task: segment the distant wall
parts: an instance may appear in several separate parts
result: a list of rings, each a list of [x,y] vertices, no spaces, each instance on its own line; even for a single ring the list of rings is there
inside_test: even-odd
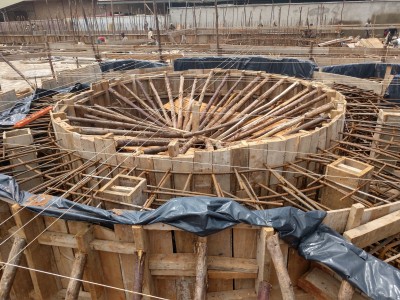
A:
[[[341,22],[344,24],[360,24],[364,25],[369,18],[377,24],[399,23],[400,1],[374,1],[353,2],[346,1],[330,2],[308,3],[276,4],[236,6],[228,5],[219,5],[219,25],[225,27],[243,27],[256,26],[261,23],[265,26],[272,26],[274,22],[279,26],[291,26],[306,25],[307,20],[314,25],[322,25],[337,24]],[[185,8],[171,8],[171,21],[186,27],[214,27],[215,13],[214,7],[191,7],[186,10]]]

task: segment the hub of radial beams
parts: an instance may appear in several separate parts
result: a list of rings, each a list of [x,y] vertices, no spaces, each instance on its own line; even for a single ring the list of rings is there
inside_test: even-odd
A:
[[[106,162],[133,165],[136,157],[157,158],[161,156],[165,158],[182,157],[196,161],[196,156],[207,152],[209,164],[221,156],[226,165],[231,165],[242,148],[248,152],[241,165],[259,167],[264,163],[275,164],[291,161],[303,153],[315,153],[317,148],[324,149],[330,146],[331,141],[337,140],[343,125],[346,101],[342,95],[326,86],[294,78],[258,72],[214,69],[144,75],[135,76],[93,83],[90,90],[74,96],[60,99],[51,115],[56,139],[61,147],[77,151],[84,158],[97,158]],[[250,149],[263,150],[253,153]]]

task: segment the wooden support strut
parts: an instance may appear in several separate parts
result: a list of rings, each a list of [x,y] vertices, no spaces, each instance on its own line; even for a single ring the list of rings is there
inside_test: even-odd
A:
[[[282,300],[294,300],[295,298],[293,287],[285,264],[283,259],[283,255],[279,243],[279,239],[277,234],[275,234],[267,239],[267,247],[274,265],[276,271],[282,295]]]
[[[26,245],[26,241],[22,238],[15,234],[14,240],[9,256],[7,263],[5,266],[0,282],[0,300],[9,300],[10,296],[11,289],[18,269],[18,265],[20,264],[21,258],[23,254],[23,250]]]
[[[101,271],[101,267],[100,258],[97,252],[91,249],[90,244],[94,239],[93,230],[93,226],[90,226],[84,229],[83,229],[77,233],[75,237],[79,251],[87,255],[87,266],[85,272],[86,280],[96,283],[101,284],[103,283],[103,274]],[[92,298],[97,299],[107,299],[105,288],[101,286],[93,284],[89,284],[89,290]]]
[[[81,279],[83,278],[84,267],[85,267],[87,256],[84,252],[79,252],[75,255],[75,259],[72,268],[71,274],[70,276],[71,278],[69,282],[67,287],[65,300],[75,300],[79,298],[79,294],[82,283]]]

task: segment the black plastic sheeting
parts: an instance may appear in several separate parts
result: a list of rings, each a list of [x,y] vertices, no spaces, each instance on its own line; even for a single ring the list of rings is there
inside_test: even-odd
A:
[[[236,202],[225,198],[200,197],[188,197],[172,199],[154,211],[142,211],[120,210],[114,212],[73,202],[66,199],[45,195],[34,195],[24,191],[20,191],[18,185],[13,178],[6,175],[0,174],[0,196],[11,204],[16,203],[42,215],[50,216],[70,220],[84,221],[110,227],[114,224],[139,225],[152,224],[161,222],[201,236],[206,236],[241,223],[257,226],[265,226],[272,227],[279,232],[280,237],[292,246],[298,249],[299,253],[307,259],[320,262],[328,266],[367,295],[373,299],[400,299],[400,271],[348,242],[343,237],[333,230],[321,223],[327,212],[319,211],[304,212],[292,207],[285,207],[267,210],[259,210],[251,211]],[[41,206],[33,205],[41,202]]]
[[[120,71],[124,70],[128,70],[146,68],[153,68],[166,66],[167,64],[156,62],[144,60],[136,60],[130,59],[128,60],[119,60],[102,62],[99,64],[102,72]]]
[[[216,68],[261,71],[308,79],[312,78],[314,70],[317,68],[316,64],[310,61],[300,60],[292,58],[287,58],[275,59],[259,56],[240,56],[236,57],[218,56],[212,56],[208,57],[201,57],[179,58],[174,61],[174,71],[182,71],[192,69],[211,69]]]
[[[30,110],[31,105],[32,101],[34,101],[42,97],[51,96],[55,95],[59,93],[68,93],[68,92],[72,93],[81,91],[89,88],[89,85],[88,85],[78,83],[73,86],[65,88],[53,90],[48,90],[37,88],[33,94],[29,96],[16,101],[13,107],[7,109],[0,112],[0,126],[11,126],[20,121],[26,117]]]
[[[395,75],[388,87],[385,94],[385,98],[395,102],[400,102],[400,64],[373,63],[361,63],[359,64],[350,64],[340,65],[326,66],[319,69],[323,72],[330,73],[348,76],[360,78],[384,78],[387,66],[392,66],[391,75]]]
[[[5,126],[10,126],[25,118],[27,113],[29,112],[31,103],[34,98],[34,95],[29,96],[17,101],[12,107],[7,109],[0,112],[0,125]]]

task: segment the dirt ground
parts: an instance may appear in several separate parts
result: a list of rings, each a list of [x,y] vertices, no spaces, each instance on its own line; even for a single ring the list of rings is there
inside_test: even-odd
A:
[[[24,74],[31,83],[35,84],[39,87],[41,87],[41,79],[48,79],[52,78],[50,66],[48,60],[40,60],[35,60],[13,61],[11,63],[20,71]],[[28,83],[21,78],[13,69],[4,62],[0,62],[0,82],[1,90],[4,92],[15,89],[17,92],[25,89],[29,87]],[[53,61],[54,68],[56,72],[69,69],[77,69],[76,61],[69,58],[67,59],[62,59]],[[86,66],[88,62],[86,60],[84,64],[80,64],[81,68],[82,67]],[[84,74],[81,76],[85,76]]]

